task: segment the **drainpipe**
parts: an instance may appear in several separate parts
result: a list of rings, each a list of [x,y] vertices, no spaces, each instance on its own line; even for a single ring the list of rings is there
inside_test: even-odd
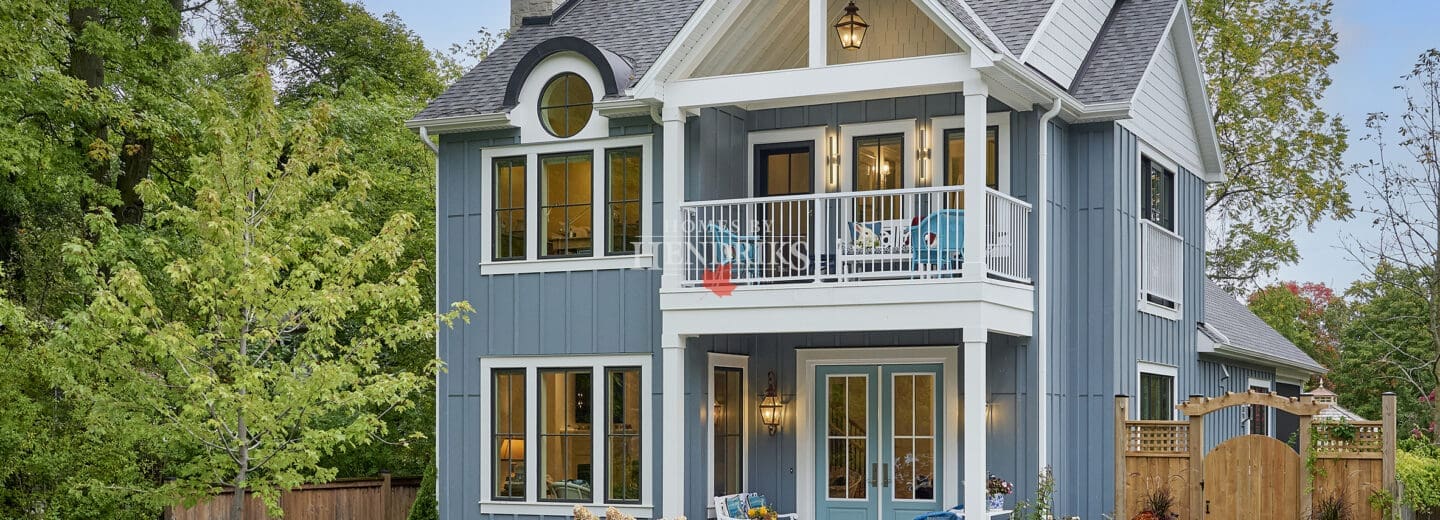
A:
[[[419,137],[422,141],[433,153],[438,154],[438,145],[433,142],[429,136],[427,127],[421,125],[418,129]]]
[[[1037,294],[1038,324],[1034,343],[1037,350],[1038,370],[1042,377],[1037,378],[1039,443],[1038,450],[1039,472],[1050,466],[1049,389],[1049,305],[1048,269],[1050,265],[1049,228],[1050,204],[1050,176],[1049,157],[1050,137],[1048,124],[1062,110],[1062,99],[1057,97],[1050,110],[1041,116],[1039,122],[1039,178],[1036,204],[1038,208],[1038,262],[1035,280]]]

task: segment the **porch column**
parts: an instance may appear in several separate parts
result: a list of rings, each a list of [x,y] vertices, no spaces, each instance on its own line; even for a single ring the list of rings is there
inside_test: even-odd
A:
[[[665,462],[665,471],[659,476],[662,480],[660,517],[671,519],[685,515],[685,492],[687,475],[685,465],[685,425],[688,419],[685,407],[685,372],[684,355],[688,336],[668,333],[661,336],[662,358],[662,401],[661,405],[662,443],[661,457]],[[669,135],[668,130],[666,137],[668,143]]]
[[[684,228],[680,205],[684,200],[685,171],[684,167],[685,147],[685,115],[683,110],[672,106],[665,106],[662,110],[663,134],[662,170],[663,210],[661,221],[663,233],[663,239],[656,253],[661,256],[662,273],[662,287],[667,289],[678,288],[682,279],[683,237]]]
[[[977,519],[987,518],[986,495],[987,473],[986,446],[987,426],[986,416],[988,331],[983,328],[965,328],[963,332],[963,423],[963,477],[962,499],[965,509],[965,517]],[[971,143],[967,125],[966,147]]]
[[[978,77],[964,82],[964,196],[965,206],[964,229],[964,248],[963,278],[970,280],[982,280],[987,276],[986,231],[986,136],[988,89],[983,80]]]
[[[828,0],[809,0],[808,41],[808,67],[826,67],[828,59],[828,41],[830,25],[827,14]]]

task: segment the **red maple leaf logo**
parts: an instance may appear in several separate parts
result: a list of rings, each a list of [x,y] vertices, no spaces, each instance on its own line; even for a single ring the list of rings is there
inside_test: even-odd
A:
[[[732,280],[732,272],[731,263],[722,264],[715,268],[703,271],[702,276],[702,286],[708,289],[714,293],[719,297],[731,296],[736,287]]]

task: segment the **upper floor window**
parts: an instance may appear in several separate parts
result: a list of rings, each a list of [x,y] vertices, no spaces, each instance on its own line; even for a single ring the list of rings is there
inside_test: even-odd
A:
[[[608,220],[607,245],[606,254],[627,254],[636,252],[636,243],[640,240],[642,229],[642,195],[642,150],[636,147],[607,151],[607,212]]]
[[[495,160],[492,168],[494,190],[492,214],[493,234],[492,238],[493,258],[497,260],[524,259],[526,255],[526,157],[509,157]]]
[[[1169,231],[1175,232],[1175,203],[1176,177],[1175,172],[1163,166],[1158,162],[1147,156],[1142,156],[1141,162],[1142,188],[1142,217]]]
[[[564,72],[550,79],[542,90],[538,109],[542,123],[547,132],[556,137],[565,138],[574,136],[584,128],[591,118],[594,99],[589,83],[582,77],[572,72]]]
[[[946,186],[963,186],[965,182],[964,163],[965,163],[964,128],[945,130],[944,165],[945,163],[944,180]],[[985,183],[988,188],[1000,190],[999,167],[999,126],[989,126],[986,130],[986,146]]]
[[[540,208],[544,229],[542,257],[588,256],[593,252],[593,231],[592,227],[593,195],[592,176],[593,160],[590,152],[544,156],[540,160]]]

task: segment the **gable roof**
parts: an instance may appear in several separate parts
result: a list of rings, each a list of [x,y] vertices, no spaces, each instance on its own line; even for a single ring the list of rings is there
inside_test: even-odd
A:
[[[1035,36],[1040,24],[1057,0],[966,0],[969,6],[1002,42],[1011,53],[1017,56],[1021,55],[1029,42]]]
[[[1120,0],[1117,4],[1091,49],[1071,88],[1071,94],[1084,103],[1101,103],[1127,101],[1133,98],[1157,49],[1166,33],[1177,7],[1177,0]]]
[[[986,25],[976,18],[966,7],[967,2],[963,0],[939,0],[940,4],[963,26],[973,35],[992,51],[1000,51],[1000,46],[990,36]],[[974,0],[970,0],[969,3],[973,9]]]
[[[506,88],[512,73],[525,55],[542,42],[564,36],[579,38],[607,52],[618,56],[630,64],[632,73],[628,84],[622,85],[622,90],[630,87],[643,76],[680,29],[701,4],[702,0],[571,0],[559,9],[549,24],[521,25],[494,51],[415,116],[414,121],[502,112]]]
[[[1324,373],[1329,371],[1267,324],[1233,296],[1208,279],[1205,283],[1204,321],[1200,330],[1217,343],[1242,354],[1247,354],[1317,373]],[[1217,337],[1208,328],[1212,328],[1221,335]]]

